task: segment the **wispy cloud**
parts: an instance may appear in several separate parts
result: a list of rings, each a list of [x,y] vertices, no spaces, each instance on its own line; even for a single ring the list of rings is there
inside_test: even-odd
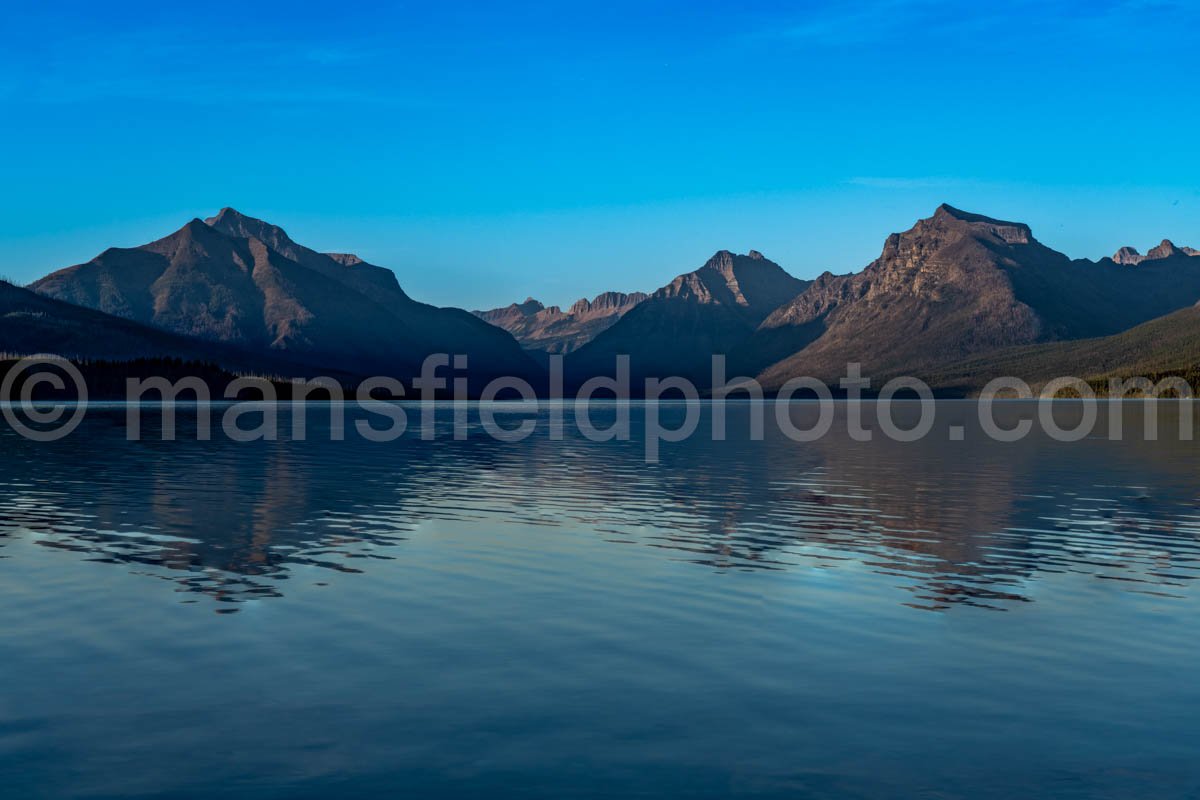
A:
[[[837,4],[814,8],[797,17],[792,23],[773,30],[772,34],[777,37],[808,43],[824,43],[853,44],[870,42],[885,38],[890,30],[899,26],[904,19],[914,17],[915,6],[906,7],[896,0],[876,0],[854,4]]]
[[[995,37],[1055,41],[1066,33],[1073,37],[1102,35],[1129,43],[1140,32],[1152,30],[1168,21],[1183,28],[1195,23],[1200,15],[1191,0],[1095,0],[1086,3],[1075,0],[1019,0],[991,7],[951,0],[866,0],[853,4],[820,2],[785,18],[760,34],[770,38],[789,40],[811,46],[847,46],[883,43],[914,35],[947,41],[968,39],[978,46]],[[1038,20],[1035,27],[1024,23],[1029,19]],[[989,38],[970,38],[987,33]]]
[[[1009,21],[1021,13],[1020,6],[1032,0],[1019,0],[999,10],[964,5],[953,0],[865,0],[854,4],[837,3],[817,4],[779,24],[768,33],[771,37],[811,45],[841,46],[883,43],[919,31],[924,35],[939,37],[959,37]],[[1049,3],[1038,3],[1044,9]]]
[[[860,176],[851,178],[846,182],[852,185],[880,189],[913,190],[917,189],[948,188],[958,187],[968,184],[967,180],[959,178],[931,176],[923,177],[894,177],[872,176]]]
[[[130,30],[100,41],[89,33],[65,36],[47,46],[49,55],[34,66],[27,62],[13,63],[16,78],[0,79],[0,99],[43,104],[63,104],[110,100],[165,101],[203,105],[264,104],[426,106],[421,97],[410,94],[402,97],[372,81],[395,56],[396,46],[366,35],[357,40],[328,41],[315,46],[303,38],[267,38],[250,35],[219,37],[205,29],[187,30],[160,27]]]

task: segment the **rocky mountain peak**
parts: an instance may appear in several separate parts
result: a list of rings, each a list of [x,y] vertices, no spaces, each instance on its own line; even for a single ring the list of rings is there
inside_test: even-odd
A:
[[[251,220],[253,219],[231,207],[224,207],[219,210],[217,214],[203,221],[213,227],[219,224],[236,224],[240,220]],[[261,220],[253,220],[257,222],[261,222]]]
[[[922,220],[911,230],[916,231],[920,228],[929,229],[939,227],[956,229],[996,239],[1007,244],[1028,244],[1034,241],[1030,227],[1023,223],[1004,221],[961,210],[944,203],[936,209],[933,217],[928,220]],[[922,223],[932,223],[923,226]]]
[[[1117,250],[1112,259],[1115,263],[1123,265],[1136,265],[1146,258],[1135,248],[1130,246],[1123,246]]]
[[[281,227],[253,217],[248,216],[230,207],[220,209],[218,214],[205,220],[205,224],[227,236],[258,239],[273,249],[293,258],[292,253],[298,246]]]
[[[170,256],[177,253],[202,253],[221,243],[228,243],[222,236],[198,218],[193,218],[173,234],[139,247],[144,251]],[[105,254],[119,253],[120,249],[111,247]]]
[[[348,253],[320,253],[297,243],[279,226],[244,214],[230,207],[226,207],[202,223],[213,231],[233,239],[257,240],[271,250],[310,269],[344,283],[374,299],[384,294],[394,299],[406,298],[393,273],[389,270],[369,264],[356,255]]]
[[[723,249],[718,251],[711,257],[708,260],[701,269],[706,269],[715,271],[727,277],[731,276],[734,268],[736,255],[728,250]]]
[[[1173,242],[1167,239],[1163,239],[1159,245],[1149,250],[1146,255],[1146,260],[1152,260],[1171,257],[1178,255],[1184,255],[1183,251],[1176,247]]]
[[[942,203],[931,217],[921,219],[907,231],[892,234],[886,239],[880,257],[865,269],[860,280],[862,290],[873,293],[897,291],[938,296],[946,284],[972,280],[968,276],[977,272],[973,265],[987,265],[992,263],[992,252],[998,249],[1028,245],[1040,247],[1026,224],[1001,220],[960,210]]]
[[[531,297],[527,297],[525,301],[518,303],[513,303],[507,306],[484,311],[478,311],[472,312],[477,316],[495,325],[508,329],[513,325],[522,324],[526,321],[549,311],[541,302]]]
[[[734,286],[740,278],[744,278],[745,273],[739,275],[743,268],[750,267],[751,271],[758,272],[765,268],[777,270],[782,270],[777,265],[757,250],[751,250],[745,255],[735,253],[725,248],[714,253],[699,270],[688,275],[701,275],[707,272],[716,272],[727,282]]]

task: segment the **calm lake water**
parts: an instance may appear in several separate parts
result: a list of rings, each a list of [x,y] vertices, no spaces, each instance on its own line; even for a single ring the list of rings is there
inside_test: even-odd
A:
[[[920,442],[851,441],[841,423],[817,443],[792,443],[769,422],[764,442],[747,439],[748,403],[731,407],[727,442],[702,435],[663,445],[659,464],[645,463],[640,406],[632,414],[632,441],[592,442],[567,419],[564,441],[551,441],[543,423],[525,442],[495,442],[473,423],[464,441],[450,435],[454,408],[439,408],[437,439],[329,441],[327,420],[310,411],[307,441],[194,441],[196,409],[180,411],[180,441],[155,441],[157,421],[148,412],[142,442],[126,442],[123,408],[93,408],[73,436],[52,444],[29,443],[0,422],[0,784],[4,797],[453,797],[1176,798],[1200,795],[1200,441],[1109,441],[1104,432],[1067,444],[1037,432],[1008,445],[981,436],[972,403],[940,403],[936,431]],[[1001,415],[1033,417],[1033,405],[1008,404]],[[951,442],[945,424],[963,424],[965,441]],[[1133,430],[1142,406],[1125,406]]]

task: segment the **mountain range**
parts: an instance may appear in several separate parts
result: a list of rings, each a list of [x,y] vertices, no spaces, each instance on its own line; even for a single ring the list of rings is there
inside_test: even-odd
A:
[[[999,373],[1044,378],[1047,370],[1086,377],[1145,368],[1159,374],[1195,371],[1200,355],[1200,252],[1165,241],[1143,254],[1128,246],[1099,261],[1073,259],[1039,243],[1024,223],[999,220],[943,205],[907,230],[887,237],[879,257],[857,273],[800,280],[755,250],[743,255],[724,250],[652,292],[606,292],[563,309],[533,300],[475,313],[423,304],[405,293],[393,272],[346,253],[321,253],[294,242],[282,228],[227,208],[207,220],[194,219],[164,238],[133,248],[109,248],[88,262],[56,271],[25,289],[0,283],[0,352],[54,352],[71,357],[118,360],[151,357],[201,359],[235,370],[268,370],[281,375],[388,375],[409,380],[431,353],[465,354],[474,392],[491,377],[514,374],[542,387],[548,357],[563,354],[572,387],[596,375],[615,375],[618,356],[627,355],[634,390],[645,378],[677,375],[709,387],[711,355],[726,355],[726,377],[754,377],[770,391],[801,374],[834,382],[853,361],[877,381],[905,373],[923,377],[945,392],[968,394]]]

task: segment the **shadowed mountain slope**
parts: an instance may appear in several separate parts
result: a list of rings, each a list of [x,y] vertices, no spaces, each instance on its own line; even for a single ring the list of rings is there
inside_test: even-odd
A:
[[[193,362],[210,362],[229,370],[300,378],[317,367],[324,374],[340,380],[346,376],[334,365],[308,365],[289,359],[286,353],[255,353],[175,334],[130,320],[53,299],[19,287],[0,281],[0,352],[10,356],[51,354],[77,360],[131,361],[138,359],[177,359]]]
[[[28,290],[0,281],[0,351],[13,355],[52,354],[68,357],[129,359],[157,355],[185,358],[198,357],[206,348],[205,344],[131,321],[45,297]]]

